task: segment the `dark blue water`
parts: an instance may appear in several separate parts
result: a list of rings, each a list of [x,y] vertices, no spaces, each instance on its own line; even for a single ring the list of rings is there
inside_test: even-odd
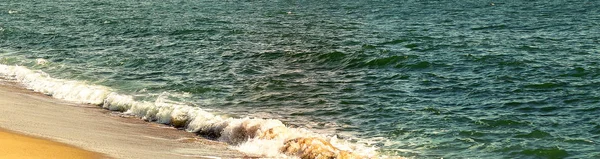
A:
[[[138,100],[153,100],[160,94],[169,93],[172,99],[233,116],[247,116],[278,119],[293,127],[306,127],[318,132],[337,134],[345,138],[368,141],[380,148],[381,153],[424,158],[600,158],[600,65],[600,1],[585,0],[460,1],[296,1],[204,1],[200,0],[164,1],[105,0],[93,1],[78,0],[58,1],[6,0],[0,3],[0,64],[22,65],[41,70],[56,78],[76,80],[111,87],[125,94],[135,95]],[[46,59],[50,64],[41,66],[35,63],[35,59]]]

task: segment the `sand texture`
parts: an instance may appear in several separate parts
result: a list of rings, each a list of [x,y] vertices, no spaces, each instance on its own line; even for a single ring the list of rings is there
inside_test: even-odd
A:
[[[0,129],[0,158],[5,159],[19,159],[23,158],[36,159],[53,159],[51,158],[59,159],[70,158],[74,159],[81,158],[96,159],[107,158],[101,154],[89,151],[84,150],[73,146],[45,139],[24,135]]]

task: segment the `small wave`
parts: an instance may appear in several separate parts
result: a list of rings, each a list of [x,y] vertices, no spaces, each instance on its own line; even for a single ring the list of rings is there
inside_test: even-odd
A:
[[[208,33],[209,34],[215,34],[219,32],[216,30],[211,29],[207,30],[193,29],[189,29],[185,30],[185,29],[183,30],[176,30],[169,33],[171,35],[182,35],[199,34],[204,34]]]
[[[526,134],[521,134],[514,136],[517,138],[540,138],[551,137],[552,135],[547,132],[539,130],[535,130],[531,132]]]
[[[374,67],[381,67],[396,63],[400,62],[401,61],[405,60],[409,57],[405,56],[390,56],[392,57],[380,58],[371,60],[366,63],[365,62],[365,66]]]
[[[482,125],[488,127],[507,127],[522,126],[526,126],[531,124],[528,122],[522,121],[518,121],[507,119],[483,119],[476,122],[477,124]]]
[[[337,52],[332,52],[319,55],[318,58],[321,62],[326,63],[339,61],[343,60],[346,56],[347,55],[341,52],[339,52],[335,51]]]
[[[458,134],[462,136],[471,137],[481,137],[485,135],[485,133],[484,132],[480,132],[475,130],[463,130],[465,131],[460,131]]]
[[[394,45],[399,44],[410,41],[411,40],[405,39],[395,39],[395,40],[383,42],[384,43],[380,43],[380,45]]]
[[[592,72],[594,71],[586,70],[585,68],[579,67],[574,68],[572,71],[570,71],[567,73],[559,75],[562,77],[583,77],[587,76],[594,73]]]
[[[569,156],[569,153],[565,150],[558,147],[554,147],[550,148],[546,148],[530,149],[526,149],[520,152],[519,155],[532,156],[532,157],[541,158],[564,158]]]
[[[566,85],[568,85],[567,84],[560,82],[548,82],[544,83],[540,83],[526,84],[523,86],[524,88],[539,89],[550,89],[562,87]]]
[[[122,112],[127,115],[133,115],[147,121],[165,124],[220,141],[228,143],[234,148],[242,152],[253,155],[258,155],[266,157],[285,158],[295,157],[304,158],[372,158],[378,157],[375,147],[369,147],[362,144],[352,143],[344,140],[340,140],[335,136],[329,136],[315,133],[305,129],[287,127],[281,121],[273,119],[241,118],[225,118],[208,112],[200,108],[168,100],[159,96],[154,102],[134,100],[133,96],[120,94],[107,87],[88,84],[84,82],[56,79],[41,71],[31,70],[22,66],[9,66],[0,64],[0,75],[22,83],[29,89],[49,95],[56,98],[79,103],[95,104],[109,110]]]
[[[385,57],[368,60],[364,59],[359,59],[352,61],[350,65],[347,67],[352,68],[382,68],[389,67],[402,68],[417,69],[424,68],[428,67],[431,64],[427,62],[419,62],[415,63],[414,61],[417,57],[418,56],[411,55],[407,55],[399,56],[395,55],[393,56]]]
[[[508,28],[508,26],[506,25],[491,25],[489,26],[484,26],[474,27],[470,29],[472,30],[500,30]]]
[[[109,93],[109,89],[107,87],[91,85],[86,84],[82,82],[64,80],[52,78],[47,74],[41,71],[34,71],[22,66],[12,66],[0,65],[0,74],[16,80],[25,85],[27,89],[42,93],[56,98],[74,102],[94,104],[97,105],[101,104]]]

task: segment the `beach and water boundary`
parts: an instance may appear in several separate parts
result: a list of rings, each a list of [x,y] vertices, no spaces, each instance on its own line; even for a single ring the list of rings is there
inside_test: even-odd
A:
[[[115,158],[232,158],[241,158],[250,157],[237,151],[229,149],[226,144],[202,138],[190,133],[160,124],[145,122],[135,118],[127,118],[92,105],[72,103],[49,97],[49,96],[27,90],[13,82],[0,81],[0,106],[3,111],[0,112],[0,126],[10,132],[34,136],[44,138],[86,149],[81,151],[90,156],[84,157]],[[47,151],[35,149],[38,144],[32,143],[28,151]],[[8,149],[8,157],[22,153]],[[21,158],[28,158],[36,156],[13,156]],[[10,137],[23,142],[27,139]],[[54,145],[64,146],[64,144],[51,143]],[[73,150],[67,153],[77,155]],[[89,151],[97,152],[103,154],[89,153]],[[46,144],[52,141],[41,141]],[[25,153],[34,155],[36,153]]]
[[[158,100],[154,103],[134,101],[131,96],[121,95],[111,92],[109,88],[93,85],[88,85],[83,82],[56,79],[38,70],[33,70],[20,66],[9,66],[0,64],[0,75],[4,76],[5,80],[3,88],[12,90],[4,91],[5,98],[10,99],[11,92],[18,92],[42,99],[48,100],[52,97],[63,100],[62,105],[83,106],[98,111],[102,111],[99,106],[108,110],[103,114],[112,114],[112,118],[127,116],[146,121],[156,122],[159,126],[154,127],[167,127],[175,132],[179,128],[207,138],[229,144],[228,148],[240,151],[247,155],[259,157],[292,158],[296,157],[305,158],[311,158],[327,156],[339,158],[362,158],[385,157],[377,155],[375,147],[371,147],[338,139],[337,137],[314,133],[309,130],[296,128],[288,128],[280,120],[248,118],[239,119],[231,118],[225,119],[204,111],[200,108],[183,105],[170,104]],[[22,126],[6,126],[10,128],[24,128],[33,127],[37,130],[47,130],[47,128],[38,128],[37,125],[51,125],[60,124],[53,127],[55,131],[71,131],[68,129],[82,129],[86,131],[77,134],[97,133],[96,129],[88,130],[80,125],[90,125],[87,121],[80,119],[89,115],[79,113],[61,112],[65,108],[53,107],[44,107],[48,104],[40,104],[36,107],[19,105],[19,101],[27,101],[27,98],[2,104],[5,107],[33,111],[29,113],[18,112],[15,116],[21,116],[25,118],[31,118],[27,114],[34,114],[45,109],[52,114],[41,116],[46,118],[58,117],[62,114],[79,115],[79,117],[70,116],[59,121],[38,120],[34,121],[23,120],[7,114],[3,116],[6,123],[11,123],[12,119],[17,119]],[[121,142],[107,142],[101,138],[97,138],[108,144],[120,144]],[[220,156],[226,151],[216,151],[215,156]],[[199,150],[197,155],[204,155],[205,150]],[[95,150],[103,153],[107,149]],[[15,90],[25,88],[30,90]],[[176,148],[180,146],[174,146],[168,149]],[[170,153],[162,152],[164,156]],[[120,125],[113,128],[119,129]],[[32,90],[38,93],[28,92]],[[176,140],[188,140],[180,138]],[[188,153],[182,156],[190,156]],[[157,140],[153,142],[163,142]],[[115,124],[103,123],[109,125]],[[69,102],[80,103],[75,104]]]

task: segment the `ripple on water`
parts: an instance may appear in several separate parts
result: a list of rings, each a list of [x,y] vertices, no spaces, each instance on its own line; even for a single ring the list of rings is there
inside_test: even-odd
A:
[[[598,135],[600,135],[600,125],[595,125],[593,129],[589,131],[591,132],[590,133]]]
[[[494,127],[492,128],[499,127],[519,127],[528,126],[531,124],[530,122],[513,120],[507,119],[483,119],[475,122],[479,125],[481,125],[487,127]]]
[[[514,155],[526,158],[538,158],[557,159],[564,158],[569,156],[569,153],[565,150],[557,146],[555,147],[544,148],[526,149],[521,151],[512,155]]]
[[[549,133],[544,131],[539,130],[535,130],[529,133],[523,133],[513,136],[516,138],[542,138],[551,137],[553,136]]]
[[[459,131],[459,133],[457,133],[461,136],[472,137],[481,137],[485,136],[485,133],[474,130],[462,130],[464,131]]]
[[[524,88],[537,89],[552,89],[566,86],[568,84],[561,82],[546,82],[542,83],[536,83],[526,84],[523,86]]]

